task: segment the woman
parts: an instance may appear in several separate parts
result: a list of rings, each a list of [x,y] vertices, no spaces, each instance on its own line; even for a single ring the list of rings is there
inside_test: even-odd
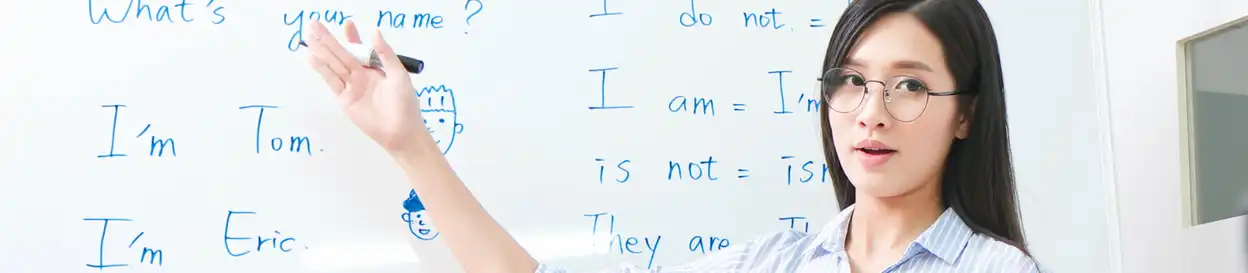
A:
[[[1028,253],[1016,206],[1001,70],[995,36],[984,9],[975,0],[855,0],[838,22],[824,59],[822,129],[824,148],[840,206],[841,215],[815,235],[788,230],[762,236],[689,265],[652,270],[668,272],[1037,272],[1037,266]],[[423,127],[417,125],[421,117],[409,77],[378,32],[374,44],[383,61],[383,70],[366,68],[352,59],[319,23],[314,28],[311,64],[325,79],[351,119],[368,135],[383,146],[406,172],[413,188],[423,197],[429,213],[438,219],[439,228],[451,251],[467,272],[563,272],[536,261],[487,214],[458,178]],[[347,41],[360,43],[354,25],[347,25]],[[643,271],[629,267],[624,272]]]

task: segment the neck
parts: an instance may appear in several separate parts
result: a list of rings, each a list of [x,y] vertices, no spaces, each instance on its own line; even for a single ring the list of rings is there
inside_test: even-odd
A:
[[[848,234],[846,238],[846,246],[861,253],[889,252],[895,250],[903,250],[925,230],[933,224],[943,212],[939,192],[939,183],[926,183],[930,185],[913,192],[896,197],[880,198],[873,197],[863,192],[856,192],[856,204],[851,216]]]

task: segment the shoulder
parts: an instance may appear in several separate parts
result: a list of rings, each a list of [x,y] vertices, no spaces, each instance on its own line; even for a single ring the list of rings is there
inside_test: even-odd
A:
[[[794,230],[780,230],[756,235],[743,245],[741,251],[753,253],[760,257],[769,256],[773,259],[784,257],[795,257],[808,251],[819,245],[827,237],[820,233],[810,233]]]
[[[969,266],[976,269],[975,272],[1041,272],[1036,262],[1031,256],[1012,244],[987,235],[977,233],[973,235],[967,243],[964,254],[959,262],[963,266]]]
[[[750,249],[760,251],[765,251],[779,249],[786,249],[800,246],[813,241],[815,236],[812,234],[794,230],[782,230],[778,231],[769,232],[757,235],[751,238],[747,243]]]

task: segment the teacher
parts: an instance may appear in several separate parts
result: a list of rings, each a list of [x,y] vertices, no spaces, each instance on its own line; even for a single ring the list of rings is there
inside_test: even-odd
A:
[[[1008,135],[1002,71],[995,34],[984,8],[975,0],[854,0],[837,23],[823,61],[821,124],[823,146],[841,213],[816,234],[788,230],[763,235],[686,265],[650,269],[654,272],[1040,272],[1027,249],[1018,211]],[[481,206],[452,169],[424,126],[411,79],[379,32],[373,43],[385,68],[367,68],[353,59],[319,21],[312,26],[310,65],[321,75],[346,114],[366,134],[382,146],[404,170],[414,190],[423,198],[428,213],[436,218],[446,244],[467,272],[565,272],[559,268],[537,262]],[[346,24],[346,42],[361,43],[355,24]],[[625,265],[619,272],[646,272],[640,268]]]

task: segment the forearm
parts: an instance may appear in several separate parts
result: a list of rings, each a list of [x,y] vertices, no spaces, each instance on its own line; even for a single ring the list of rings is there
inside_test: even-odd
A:
[[[420,151],[410,151],[395,155],[396,160],[405,172],[410,183],[425,205],[427,212],[435,221],[441,237],[467,273],[520,272],[534,272],[537,267],[536,261],[512,238],[508,232],[489,215],[457,176],[447,161],[432,142],[416,141],[424,144],[410,145],[410,149],[424,149]]]

